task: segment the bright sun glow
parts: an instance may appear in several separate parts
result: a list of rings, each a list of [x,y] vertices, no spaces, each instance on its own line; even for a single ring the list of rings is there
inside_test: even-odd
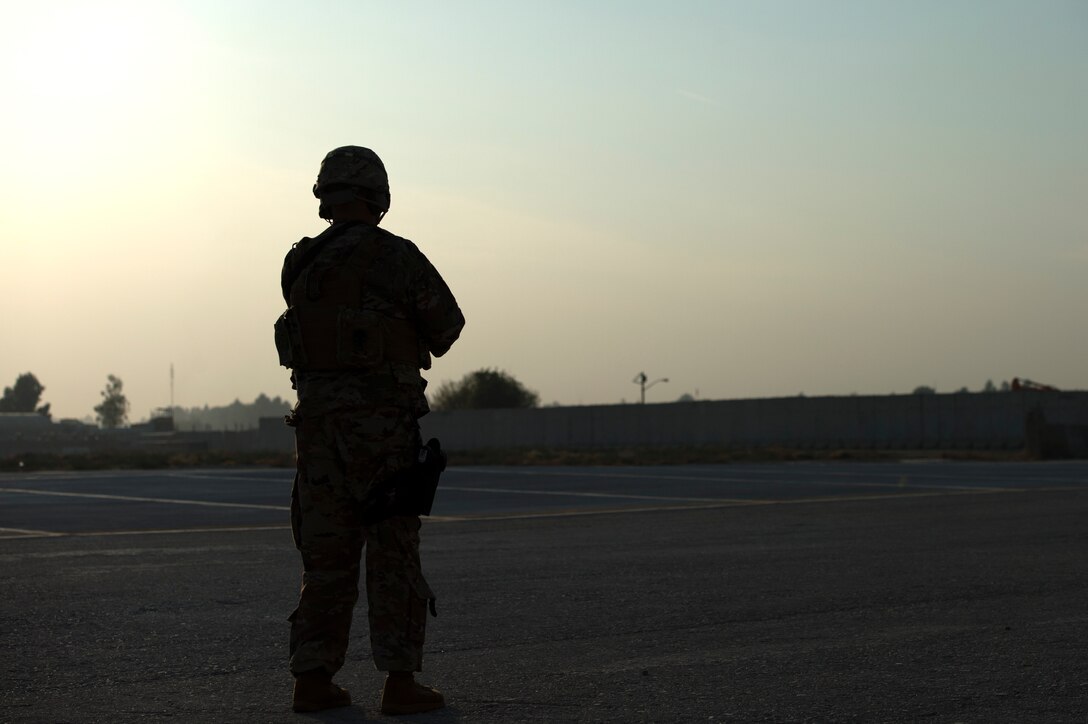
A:
[[[140,60],[150,46],[150,40],[138,25],[138,19],[126,13],[95,10],[90,5],[60,14],[33,18],[29,24],[19,55],[22,67],[23,89],[33,98],[62,102],[77,101],[110,101],[115,99],[147,70]]]
[[[4,154],[11,167],[26,168],[30,174],[55,174],[58,165],[95,169],[149,115],[156,116],[165,78],[176,65],[177,34],[159,4],[126,2],[29,4],[8,10],[0,37],[3,58],[2,73],[6,112],[0,124]]]
[[[39,159],[52,148],[64,148],[75,142],[98,144],[109,141],[114,128],[142,113],[156,99],[161,77],[172,63],[173,30],[155,3],[82,3],[36,3],[8,11],[0,37],[3,41],[3,85],[8,95],[8,118],[3,121],[4,140]]]

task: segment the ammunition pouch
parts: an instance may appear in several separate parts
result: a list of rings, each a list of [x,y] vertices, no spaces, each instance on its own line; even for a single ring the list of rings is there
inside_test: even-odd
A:
[[[298,326],[297,315],[293,315],[289,309],[279,317],[274,324],[275,338],[275,343],[279,357],[280,365],[289,368],[304,368],[306,364],[305,350],[302,345],[301,331]]]

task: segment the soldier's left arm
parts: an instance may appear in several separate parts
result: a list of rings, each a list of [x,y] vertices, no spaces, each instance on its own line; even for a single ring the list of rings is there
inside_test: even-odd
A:
[[[437,357],[446,353],[458,338],[465,324],[465,318],[452,292],[437,270],[419,250],[417,271],[412,286],[412,302],[419,331],[425,342],[430,353]]]

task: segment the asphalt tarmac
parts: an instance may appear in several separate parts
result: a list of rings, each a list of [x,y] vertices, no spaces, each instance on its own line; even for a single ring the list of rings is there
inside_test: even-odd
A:
[[[450,468],[423,533],[424,570],[438,595],[438,618],[430,620],[422,680],[446,692],[446,710],[400,720],[430,722],[1088,722],[1088,463],[822,463],[634,468]],[[300,567],[286,523],[290,470],[236,470],[0,475],[0,722],[352,722],[394,720],[376,713],[381,676],[370,663],[363,606],[358,610],[348,662],[338,679],[355,697],[354,707],[315,715],[292,715],[286,659],[287,616],[294,606]]]

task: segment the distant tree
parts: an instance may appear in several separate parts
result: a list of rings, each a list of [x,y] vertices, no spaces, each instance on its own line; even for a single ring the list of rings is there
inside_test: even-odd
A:
[[[1008,380],[1001,382],[1000,389],[1001,392],[1007,392],[1011,391],[1011,386]]]
[[[467,374],[459,381],[448,381],[439,386],[431,400],[431,406],[436,410],[477,409],[523,408],[538,407],[540,395],[528,389],[512,376],[504,371],[484,368]]]
[[[677,400],[678,403],[694,402],[695,400],[694,396],[689,393],[683,393]]]
[[[119,428],[126,423],[129,403],[122,390],[123,384],[121,379],[111,374],[107,379],[107,384],[101,393],[103,399],[101,403],[93,408],[102,427],[109,429]]]
[[[961,388],[957,390],[957,393],[962,394],[966,394],[970,392],[970,390],[966,387],[968,386],[962,386]]]
[[[986,393],[990,393],[997,392],[997,388],[993,383],[992,379],[988,379],[983,387],[982,392]]]
[[[915,388],[911,393],[915,395],[936,394],[936,390],[932,387],[923,385]]]
[[[38,380],[34,374],[27,372],[18,376],[13,387],[6,387],[0,400],[0,412],[36,412],[50,418],[50,404],[38,405],[41,395],[45,388]]]

